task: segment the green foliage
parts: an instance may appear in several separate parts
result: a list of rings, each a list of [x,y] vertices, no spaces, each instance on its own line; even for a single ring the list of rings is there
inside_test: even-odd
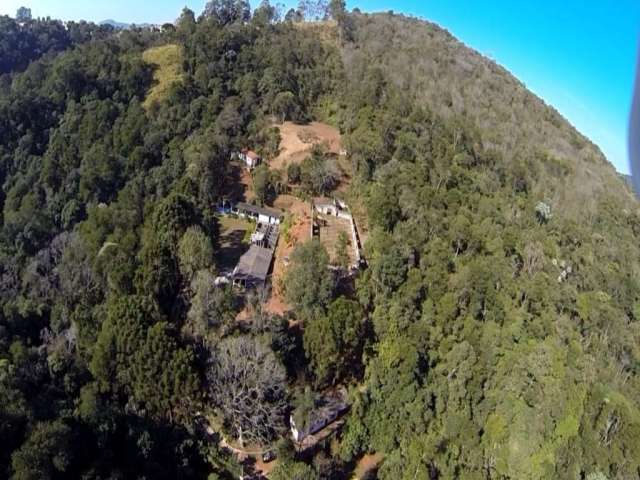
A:
[[[193,368],[194,358],[189,349],[181,348],[171,336],[169,326],[163,322],[157,308],[147,299],[140,297],[124,297],[112,302],[107,309],[107,316],[102,326],[91,363],[91,371],[103,391],[110,390],[119,391],[128,395],[155,416],[176,415],[187,415],[190,407],[197,400],[198,390],[198,378]]]
[[[271,203],[275,192],[272,182],[272,176],[268,166],[265,164],[261,164],[253,170],[252,177],[253,175],[253,186],[254,192],[259,202],[264,205],[266,203]]]
[[[294,184],[298,184],[301,180],[301,168],[299,164],[295,163],[290,163],[287,168],[287,178],[289,183]]]
[[[334,286],[334,280],[332,272],[328,269],[329,263],[329,258],[325,248],[316,239],[297,246],[291,256],[291,264],[287,271],[285,282],[285,295],[288,301],[296,308],[296,312],[304,319],[314,318],[322,314],[330,301]]]
[[[332,191],[337,186],[338,178],[338,172],[334,161],[326,156],[325,153],[321,147],[315,146],[311,155],[303,160],[300,166],[300,181],[303,187],[309,194],[316,195],[325,195]]]
[[[22,24],[0,16],[0,121],[0,445],[0,478],[225,478],[239,474],[237,467],[193,421],[195,411],[214,409],[225,433],[252,442],[271,442],[285,433],[293,378],[296,390],[307,389],[305,352],[318,385],[355,381],[345,428],[314,460],[315,469],[297,461],[289,447],[274,471],[273,478],[336,478],[341,464],[326,457],[337,454],[349,462],[374,451],[385,458],[377,474],[380,479],[447,478],[634,478],[640,467],[640,432],[639,215],[636,201],[597,148],[499,66],[469,50],[436,25],[388,14],[347,13],[343,1],[304,2],[278,23],[276,9],[263,2],[252,20],[246,1],[210,1],[200,18],[186,8],[174,27],[130,29],[114,35],[109,27],[25,18]],[[271,318],[259,297],[249,302],[250,321],[236,322],[238,308],[231,289],[214,286],[213,258],[223,265],[227,250],[219,244],[214,206],[242,193],[230,154],[252,144],[267,160],[279,154],[279,138],[272,116],[306,122],[323,115],[339,126],[348,156],[339,162],[320,148],[287,169],[287,182],[301,185],[304,195],[322,195],[340,186],[357,216],[368,268],[335,284],[326,253],[317,241],[298,246],[284,281],[291,316]],[[283,173],[260,168],[253,180],[262,203],[284,190]],[[324,18],[327,11],[337,21],[298,26],[303,16]],[[314,401],[309,396],[297,407],[304,413]],[[199,372],[206,373],[206,398],[202,395]],[[162,89],[159,100],[142,103],[157,89]]]
[[[182,332],[195,340],[203,341],[217,334],[224,334],[226,330],[231,328],[235,319],[235,303],[232,289],[215,286],[215,276],[205,269],[197,272],[191,284],[192,295],[191,300],[191,306],[187,313],[187,318]]]
[[[210,239],[199,226],[195,226],[188,228],[180,240],[178,247],[178,256],[181,274],[187,279],[191,279],[198,271],[210,268],[213,260],[213,248]]]
[[[13,478],[17,480],[35,480],[53,478],[64,475],[73,459],[74,453],[71,447],[73,443],[71,428],[60,421],[55,422],[39,423],[30,434],[25,442],[12,456]]]
[[[321,385],[328,383],[333,384],[351,375],[357,375],[361,367],[362,350],[366,336],[363,314],[359,305],[355,302],[340,297],[330,305],[326,315],[307,323],[304,333],[304,348],[317,382]]]
[[[208,17],[216,21],[221,25],[225,25],[236,22],[245,22],[249,20],[251,14],[249,2],[245,0],[210,0],[205,6],[203,14],[204,17]]]
[[[291,462],[279,463],[270,474],[270,478],[274,480],[316,480],[320,478],[314,468],[304,463],[292,461]]]
[[[87,42],[92,36],[98,38],[105,38],[112,34],[113,28],[106,26],[98,26],[94,24],[70,22],[66,28],[62,21],[45,18],[32,20],[30,9],[22,7],[18,10],[15,20],[7,16],[0,16],[0,30],[2,41],[0,41],[0,74],[9,73],[26,69],[29,63],[46,54],[56,54],[72,47],[77,44]]]

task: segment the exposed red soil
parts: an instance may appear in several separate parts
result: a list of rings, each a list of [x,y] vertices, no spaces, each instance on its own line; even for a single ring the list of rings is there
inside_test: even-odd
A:
[[[266,310],[274,314],[282,315],[291,309],[284,299],[283,284],[289,258],[293,250],[297,244],[309,240],[311,236],[311,224],[310,207],[308,203],[290,195],[280,195],[273,206],[287,212],[292,217],[292,223],[287,236],[282,232],[276,249],[272,280],[272,294],[266,306]]]
[[[290,163],[300,163],[311,151],[316,144],[322,144],[327,148],[327,152],[338,156],[342,148],[341,137],[338,129],[327,124],[316,122],[312,122],[306,125],[299,125],[292,122],[286,122],[278,126],[281,136],[280,153],[275,159],[271,160],[270,165],[272,169],[285,169]]]

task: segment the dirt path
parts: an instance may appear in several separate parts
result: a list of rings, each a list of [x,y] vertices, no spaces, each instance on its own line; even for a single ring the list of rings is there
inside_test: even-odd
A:
[[[270,450],[257,447],[253,448],[248,448],[246,449],[235,446],[227,441],[224,437],[222,437],[219,446],[230,450],[240,462],[244,462],[251,457],[254,461],[253,466],[253,470],[263,476],[268,476],[277,464],[277,459],[266,464],[263,460],[263,455]]]
[[[244,200],[249,203],[255,199],[255,194],[253,188],[253,180],[251,172],[244,168],[243,168],[241,172],[240,182],[244,189]]]
[[[354,479],[360,479],[364,477],[367,473],[377,468],[383,459],[383,455],[379,453],[378,453],[364,455],[358,462],[354,474]]]

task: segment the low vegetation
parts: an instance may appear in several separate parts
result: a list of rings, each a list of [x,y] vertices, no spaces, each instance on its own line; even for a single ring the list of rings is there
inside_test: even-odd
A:
[[[182,66],[182,50],[180,45],[174,44],[160,46],[151,48],[145,51],[142,56],[144,61],[155,67],[153,75],[154,83],[147,95],[143,104],[144,108],[148,110],[155,104],[157,104],[164,100],[169,94],[170,90],[177,84],[181,82],[183,77]]]

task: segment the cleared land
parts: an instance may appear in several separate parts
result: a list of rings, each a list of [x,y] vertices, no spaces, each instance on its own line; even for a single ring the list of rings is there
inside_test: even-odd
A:
[[[252,223],[243,219],[228,217],[219,217],[220,233],[220,249],[217,258],[218,266],[221,273],[226,273],[231,272],[236,265],[240,257],[245,253],[249,246],[250,240],[250,235],[254,228]]]
[[[143,60],[146,62],[156,66],[154,73],[154,84],[149,91],[143,105],[145,109],[149,110],[154,103],[159,103],[167,96],[170,89],[174,83],[182,81],[182,51],[180,46],[175,44],[170,44],[162,46],[156,47],[146,50],[143,54]]]
[[[301,125],[290,122],[286,122],[278,126],[281,135],[280,154],[269,163],[272,169],[285,169],[290,163],[300,163],[309,155],[315,144],[324,144],[328,152],[338,156],[342,148],[340,133],[338,129],[325,123],[315,122],[305,125]]]
[[[349,241],[347,248],[347,252],[349,256],[349,263],[354,264],[357,260],[354,249],[352,239],[350,223],[348,220],[337,217],[318,214],[316,218],[316,222],[319,228],[319,239],[321,243],[326,249],[329,255],[331,264],[335,265],[338,263],[337,240],[341,232],[345,233]]]
[[[256,196],[253,187],[253,182],[252,173],[245,168],[241,168],[240,179],[240,183],[244,189],[242,197],[245,202],[250,202],[256,198]]]
[[[284,299],[283,292],[283,283],[289,257],[297,244],[305,242],[311,238],[311,224],[310,205],[296,197],[288,195],[280,195],[273,206],[287,212],[288,217],[281,229],[281,234],[275,254],[272,281],[272,294],[266,306],[267,311],[281,315],[291,309]]]

